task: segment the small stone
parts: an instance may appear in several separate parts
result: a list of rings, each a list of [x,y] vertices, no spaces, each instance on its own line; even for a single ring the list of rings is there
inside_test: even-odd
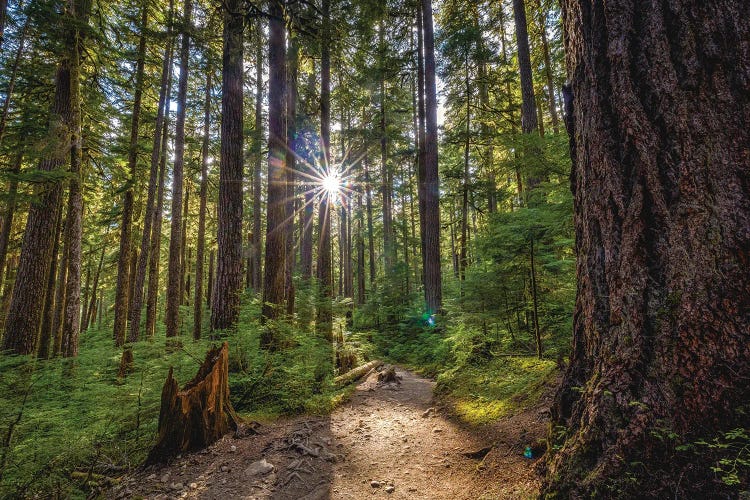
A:
[[[156,479],[157,475],[153,473],[148,476],[147,476],[146,480],[152,480]]]
[[[229,467],[224,465],[225,466],[221,466],[220,469],[221,472],[229,472],[230,470],[230,468]]]
[[[176,491],[178,490],[182,490],[184,487],[183,483],[179,482],[175,483],[172,483],[170,487],[171,489]]]
[[[435,410],[432,406],[422,413],[422,418],[428,418],[432,412],[436,411]]]
[[[194,490],[195,489],[199,488],[198,487],[197,483],[193,482],[189,484],[189,488]]]
[[[251,464],[245,471],[246,475],[251,476],[255,476],[264,475],[269,473],[273,471],[275,467],[270,463],[264,459]]]
[[[440,428],[437,427],[433,429],[433,433],[440,433],[444,431]]]
[[[372,480],[370,483],[370,486],[373,488],[379,488],[381,487],[381,483],[380,482],[376,480]]]
[[[161,477],[160,482],[165,483],[169,481],[170,477],[170,473],[168,472]]]
[[[235,445],[231,445],[230,450],[232,452],[236,452],[237,448]]]
[[[395,491],[395,487],[393,485],[389,485],[383,490],[387,493],[392,493]]]

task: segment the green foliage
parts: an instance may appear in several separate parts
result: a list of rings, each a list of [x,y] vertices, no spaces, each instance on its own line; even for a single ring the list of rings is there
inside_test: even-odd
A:
[[[473,425],[489,423],[529,405],[533,405],[542,393],[546,385],[550,383],[556,371],[555,363],[548,360],[541,360],[531,357],[508,356],[495,358],[483,362],[459,365],[442,373],[437,380],[436,393],[443,395],[458,418],[467,423]]]

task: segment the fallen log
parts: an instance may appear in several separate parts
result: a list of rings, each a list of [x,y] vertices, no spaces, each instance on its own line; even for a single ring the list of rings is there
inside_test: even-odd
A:
[[[384,363],[379,360],[373,360],[363,365],[353,369],[335,378],[334,381],[336,385],[345,385],[353,382],[361,378],[372,370],[376,369]]]
[[[231,429],[239,430],[240,421],[235,412],[229,399],[228,370],[228,345],[225,341],[221,347],[209,350],[195,377],[180,390],[171,368],[162,390],[161,405],[158,427],[158,441],[149,454],[145,465],[165,462],[180,453],[202,449],[216,441]]]

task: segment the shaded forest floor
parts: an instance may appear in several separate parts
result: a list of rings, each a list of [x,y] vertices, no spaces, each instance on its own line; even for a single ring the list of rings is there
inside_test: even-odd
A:
[[[535,469],[539,450],[531,460],[523,458],[524,447],[536,444],[546,431],[546,409],[549,404],[548,393],[530,407],[488,425],[467,427],[454,418],[450,401],[433,399],[434,382],[398,368],[399,383],[378,384],[376,373],[359,384],[351,397],[328,416],[320,417],[305,416],[280,420],[262,427],[260,435],[241,439],[226,437],[207,450],[178,458],[169,466],[142,470],[126,477],[107,497],[186,498],[225,499],[229,498],[264,499],[357,499],[371,497],[448,499],[509,498],[531,498],[537,495],[539,482]]]

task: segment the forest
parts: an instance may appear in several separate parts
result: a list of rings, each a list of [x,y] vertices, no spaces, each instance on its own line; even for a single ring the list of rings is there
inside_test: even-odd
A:
[[[0,0],[0,498],[174,498],[357,499],[377,496],[410,499],[749,498],[750,494],[750,2],[735,0]]]

